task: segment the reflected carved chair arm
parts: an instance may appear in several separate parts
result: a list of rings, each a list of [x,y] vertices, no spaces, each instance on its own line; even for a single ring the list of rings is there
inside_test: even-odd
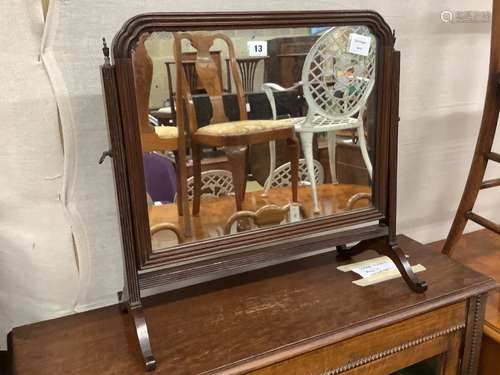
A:
[[[286,219],[291,207],[291,203],[281,207],[274,204],[269,204],[259,208],[256,212],[245,210],[236,212],[229,217],[224,227],[224,234],[230,234],[234,224],[240,220],[245,219],[250,219],[256,227],[261,227],[273,225],[278,225]],[[302,219],[305,218],[305,211],[302,205],[298,205]]]
[[[174,232],[177,238],[179,244],[184,242],[184,237],[181,232],[179,228],[175,224],[171,223],[160,223],[150,227],[150,235],[152,236],[161,231],[167,230],[170,231]]]
[[[346,207],[348,210],[352,210],[354,206],[355,203],[361,200],[366,200],[371,201],[372,197],[372,194],[370,193],[357,193],[350,197],[347,203]]]

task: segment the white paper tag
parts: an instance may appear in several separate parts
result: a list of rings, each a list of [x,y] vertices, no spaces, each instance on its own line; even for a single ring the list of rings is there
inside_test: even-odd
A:
[[[356,273],[362,277],[363,278],[367,278],[374,275],[390,270],[396,269],[396,267],[392,261],[386,261],[384,262],[378,263],[365,265],[360,267],[353,268],[352,271]]]
[[[366,56],[368,55],[370,47],[371,41],[371,37],[359,34],[353,33],[351,34],[350,35],[350,42],[348,52],[359,55]]]
[[[373,277],[363,278],[356,280],[352,281],[353,284],[357,285],[362,287],[372,285],[389,280],[397,278],[402,276],[397,269],[393,269],[379,274],[374,275]],[[420,264],[411,267],[413,272],[416,273],[421,272],[426,270],[426,268]]]
[[[248,54],[250,56],[267,56],[267,41],[249,41],[247,42]]]
[[[249,112],[251,111],[251,108],[250,103],[247,102],[246,105],[246,111]]]
[[[290,204],[289,217],[289,222],[297,222],[301,221],[300,210],[300,205],[296,203],[292,203]]]

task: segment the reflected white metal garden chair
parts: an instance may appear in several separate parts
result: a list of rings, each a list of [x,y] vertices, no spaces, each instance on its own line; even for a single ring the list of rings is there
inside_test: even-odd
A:
[[[296,130],[300,135],[304,156],[307,166],[315,213],[320,213],[314,176],[313,141],[314,133],[327,133],[329,164],[333,183],[337,183],[335,165],[336,132],[340,130],[355,129],[357,133],[359,146],[370,178],[372,178],[372,165],[369,157],[363,124],[363,115],[367,100],[374,86],[376,62],[376,40],[367,26],[341,26],[328,29],[317,40],[306,57],[302,71],[302,80],[288,89],[273,83],[264,83],[262,87],[268,98],[272,109],[273,119],[277,120],[276,105],[273,92],[278,91],[289,91],[301,86],[308,106],[307,116],[292,119]],[[270,141],[270,177],[268,181],[272,180],[276,168],[275,143]],[[367,49],[358,48],[362,42],[368,45]],[[270,189],[271,185],[266,183],[264,194]]]
[[[209,170],[201,172],[201,198],[207,199],[208,198],[216,198],[226,196],[234,196],[234,188],[231,171],[223,170]],[[194,191],[194,177],[192,176],[187,179],[187,196],[189,201],[193,201]],[[174,199],[174,203],[177,198],[177,193]]]
[[[216,198],[224,196],[230,196],[234,195],[234,189],[231,171],[223,170],[209,170],[201,172],[201,198]],[[187,180],[188,200],[192,201],[194,194],[194,177],[190,176]]]
[[[291,185],[291,163],[287,162],[275,169],[273,174],[269,176],[266,181],[264,186],[269,186],[273,188],[278,187],[282,187]],[[298,173],[299,181],[299,185],[310,185],[308,172],[305,159],[299,159],[299,169]],[[313,159],[314,169],[314,179],[316,184],[322,184],[324,181],[324,171],[323,167],[319,161]]]

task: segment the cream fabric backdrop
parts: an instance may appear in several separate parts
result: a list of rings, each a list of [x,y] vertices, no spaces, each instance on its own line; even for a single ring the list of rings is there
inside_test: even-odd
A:
[[[2,238],[0,282],[3,286],[9,276],[10,294],[2,285],[0,301],[16,319],[2,320],[1,330],[5,332],[12,326],[69,312],[83,310],[115,302],[115,294],[122,284],[120,239],[110,161],[98,167],[97,159],[108,143],[98,67],[102,60],[100,39],[104,36],[110,41],[125,20],[138,13],[150,11],[196,11],[326,9],[377,9],[397,33],[397,46],[402,52],[398,230],[424,242],[443,238],[447,233],[465,181],[480,120],[487,74],[490,24],[445,24],[440,19],[441,10],[491,10],[491,1],[441,1],[438,8],[432,1],[318,1],[274,0],[245,2],[213,1],[129,1],[51,0],[49,19],[46,25],[42,57],[48,76],[43,75],[42,65],[34,62],[40,43],[42,28],[37,2],[25,0],[1,5],[12,18],[1,26],[2,39],[19,41],[17,48],[11,41],[1,55],[16,62],[12,69],[22,72],[21,79],[8,81],[10,101],[1,115],[13,137],[0,152],[3,178],[11,196],[1,200],[10,217],[2,220]],[[492,219],[500,220],[498,191],[482,192],[478,210]],[[49,188],[42,197],[40,186],[25,186],[25,181],[62,174],[63,180],[42,180]],[[49,241],[46,252],[32,250],[30,238],[38,232]],[[64,155],[61,150],[54,99],[59,110],[64,147]],[[21,131],[29,132],[32,142],[18,138]],[[21,305],[19,301],[36,299],[37,305]],[[33,100],[43,85],[44,89],[41,102]],[[13,73],[1,69],[2,77],[16,77]],[[11,170],[16,163],[31,166]],[[488,174],[500,176],[500,168],[496,168]],[[75,240],[75,251],[71,243],[70,228]],[[60,191],[61,201],[51,201]],[[51,216],[41,224],[38,218]],[[29,205],[27,201],[36,202],[36,207]],[[54,94],[50,96],[49,81]]]
[[[74,312],[78,291],[78,272],[70,225],[60,196],[63,179],[63,154],[58,122],[56,104],[47,74],[40,59],[40,45],[44,26],[40,1],[31,0],[27,1],[0,1],[0,46],[0,125],[0,339],[0,348],[5,348],[5,337],[11,327]]]

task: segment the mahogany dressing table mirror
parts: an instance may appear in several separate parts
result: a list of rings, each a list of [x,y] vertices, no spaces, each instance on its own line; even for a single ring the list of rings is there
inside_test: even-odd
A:
[[[101,68],[113,163],[123,240],[125,285],[119,296],[121,306],[133,317],[140,346],[147,370],[156,367],[140,297],[158,287],[184,285],[264,267],[337,249],[337,256],[343,258],[371,249],[392,259],[410,288],[419,294],[427,289],[425,282],[418,280],[396,241],[396,186],[399,79],[399,52],[394,50],[395,35],[379,14],[369,11],[312,11],[308,12],[200,13],[155,13],[139,15],[126,22],[113,40],[110,59],[108,47],[104,46],[105,62]],[[171,114],[168,124],[163,126],[154,113]],[[352,167],[341,161],[352,157]]]

